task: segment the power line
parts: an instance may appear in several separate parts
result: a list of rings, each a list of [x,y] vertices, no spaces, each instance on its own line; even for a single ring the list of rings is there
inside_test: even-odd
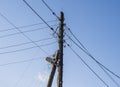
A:
[[[31,64],[32,66],[33,61],[31,61],[26,67],[23,72],[19,79],[17,81],[14,85],[13,87],[17,87],[20,82],[25,75],[27,71],[30,67]],[[34,58],[33,57],[33,59],[34,59]]]
[[[91,57],[94,61],[103,67],[108,71],[118,78],[120,79],[120,76],[119,76],[110,70],[101,63],[94,58],[90,53],[84,51],[87,55]],[[83,50],[80,46],[77,45],[77,43],[76,43],[72,40],[78,47]]]
[[[9,19],[0,13],[1,18],[2,17],[10,24],[17,30],[22,33],[23,37],[24,36],[29,40],[35,45],[37,45],[35,46],[42,50],[45,54],[49,54],[39,46],[30,38],[26,35],[17,27],[9,20],[7,20]]]
[[[13,45],[6,46],[4,47],[0,47],[0,49],[4,49],[14,47],[20,46],[32,43],[33,42],[24,42],[26,43],[22,43]],[[34,41],[34,42],[38,42],[48,40],[53,39],[51,36],[50,38],[46,38]]]
[[[120,79],[120,76],[119,76],[110,70],[98,61],[89,53],[89,51],[84,47],[84,45],[78,40],[77,37],[75,37],[75,35],[70,31],[74,38],[80,43],[80,45],[82,46],[81,48],[74,40],[72,40],[72,38],[70,36],[66,34],[71,41],[84,52],[98,64],[102,70],[109,76],[105,71],[105,70],[103,70],[103,68],[105,69],[111,73],[115,76],[117,77]],[[113,79],[111,79],[111,77],[110,77],[111,80],[113,80]],[[116,81],[115,84],[116,84]],[[82,48],[83,47],[83,48]],[[102,67],[101,66],[102,66]],[[103,67],[103,68],[102,68]],[[114,82],[114,81],[113,81]]]
[[[100,65],[100,66],[103,70],[108,76],[115,84],[117,87],[120,87],[120,86],[117,82],[106,70]]]
[[[88,51],[85,47],[79,40],[73,33],[70,28],[69,28],[66,26],[69,31],[72,35],[78,42],[83,48],[84,49],[88,52]]]
[[[99,62],[97,63],[99,64],[103,67],[109,72],[115,76],[120,79],[120,76],[119,76],[106,67]]]
[[[104,67],[105,69],[120,79],[120,76],[117,75],[108,69],[107,67],[106,67],[94,58],[90,53],[90,52],[85,48],[85,46],[79,41],[77,41],[83,45],[83,48],[80,47],[75,41],[72,40],[72,38],[69,35],[66,34],[68,37],[74,44],[77,45],[82,51],[85,52],[87,55],[90,56],[96,63],[100,64],[102,67]],[[86,49],[87,50],[87,52],[84,49]],[[77,37],[75,37],[75,35],[74,36],[76,39]],[[74,34],[70,31],[71,33]],[[78,39],[77,39],[78,40]],[[84,49],[83,49],[84,48]]]
[[[20,26],[16,27],[20,29],[21,28],[25,28],[34,26],[42,24],[45,24],[43,23],[37,23],[28,25]],[[11,30],[15,30],[16,28],[15,27],[13,28],[4,29],[0,30],[0,32],[11,31]],[[57,20],[52,20],[50,21],[46,21],[49,22],[53,22]]]
[[[43,0],[41,0],[45,5],[52,13],[59,21],[60,19],[56,14],[50,7],[51,6],[47,6],[49,5]]]
[[[23,31],[15,33],[5,35],[1,36],[0,37],[1,38],[3,38],[11,36],[20,34],[25,33],[36,31],[41,30],[49,27],[44,27],[42,28],[33,29],[31,30]],[[57,26],[55,25],[50,25],[53,26]]]
[[[1,52],[0,54],[5,54],[18,52],[28,50],[35,48],[39,47],[37,46],[43,46],[41,47],[51,45],[56,43],[56,41],[42,45],[34,46],[26,48],[16,50],[12,51]]]
[[[5,66],[16,64],[28,62],[38,60],[44,57],[40,57],[38,58],[33,58],[25,60],[13,62],[2,64],[0,64],[0,67]]]
[[[53,31],[55,30],[42,18],[31,6],[24,0],[22,1],[35,13],[47,26]]]
[[[84,52],[87,54],[87,52],[75,42],[68,34],[65,35],[76,45]]]
[[[23,1],[35,14],[48,26],[53,32],[57,34],[55,30],[42,18],[34,9],[30,6],[26,0],[23,0]],[[49,9],[50,10],[52,11],[53,14],[54,13],[54,15],[56,15],[57,18],[59,19],[59,18],[55,13],[56,12],[53,12],[54,11],[48,6],[45,2],[44,0],[43,2]]]
[[[83,59],[79,56],[75,50],[73,50],[73,49],[68,43],[67,45],[73,52],[85,65],[92,71],[101,82],[103,82],[103,84],[107,86],[108,87],[109,87],[107,83],[94,71]]]
[[[72,39],[71,37],[70,37],[66,34],[71,41],[84,52],[91,58],[98,64],[105,68],[105,69],[115,76],[120,79],[120,76],[119,76],[110,70],[98,61],[89,53],[87,52],[82,48],[73,40]]]

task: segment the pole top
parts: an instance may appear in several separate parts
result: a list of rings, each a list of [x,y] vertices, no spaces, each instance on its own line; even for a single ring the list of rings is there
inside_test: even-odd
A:
[[[63,21],[64,21],[64,12],[62,10],[60,13],[61,17],[60,20]]]
[[[64,14],[62,10],[60,13],[63,14]]]

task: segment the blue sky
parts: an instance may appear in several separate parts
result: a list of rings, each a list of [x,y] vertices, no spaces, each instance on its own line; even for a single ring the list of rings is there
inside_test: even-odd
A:
[[[50,7],[55,11],[58,16],[60,15],[60,11],[63,11],[65,15],[65,22],[72,31],[76,36],[85,46],[94,57],[104,65],[117,74],[120,75],[120,68],[119,70],[120,62],[120,24],[120,0],[73,0],[75,1],[69,0],[45,0]],[[53,32],[48,28],[43,27],[48,27],[44,24],[40,24],[35,26],[30,27],[18,28],[22,31],[35,30],[33,29],[43,28],[43,29],[30,32],[26,32],[25,34],[34,41],[52,37],[52,39],[47,40],[36,43],[41,46],[47,53],[47,54],[37,47],[32,49],[17,52],[9,53],[4,52],[9,52],[17,50],[31,47],[36,46],[32,43],[28,44],[4,49],[0,49],[0,65],[4,64],[18,61],[27,60],[40,57],[40,59],[38,60],[21,63],[13,64],[4,66],[0,66],[0,87],[46,87],[48,77],[51,69],[51,65],[45,61],[45,57],[50,56],[55,53],[58,48],[56,40],[53,36]],[[105,85],[92,73],[68,47],[64,47],[64,73],[63,86],[66,87],[105,87]],[[6,17],[17,27],[39,23],[43,23],[26,5],[22,0],[0,0],[0,13]],[[30,42],[23,34],[19,34],[10,36],[5,36],[15,33],[20,32],[16,29],[8,31],[1,32],[1,31],[12,28],[14,27],[8,23],[4,18],[0,16],[0,44],[0,48],[12,45]],[[42,2],[41,0],[26,0],[38,13],[45,21],[56,20],[52,22],[47,22],[51,25],[56,25],[52,27],[55,29],[59,23],[57,20]],[[79,49],[70,40],[66,40],[71,46],[95,71],[110,87],[117,87],[107,76],[99,67],[95,62],[86,55]],[[53,83],[53,87],[56,87],[57,77],[57,72]],[[114,76],[111,76],[119,83],[120,83],[120,79],[119,79]],[[71,36],[69,32],[66,29],[66,33],[67,33]],[[42,46],[46,44],[50,44],[52,45]]]

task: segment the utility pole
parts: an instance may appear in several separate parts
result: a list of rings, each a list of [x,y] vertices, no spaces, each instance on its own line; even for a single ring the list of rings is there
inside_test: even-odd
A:
[[[48,82],[47,87],[51,87],[52,85],[53,80],[57,66],[58,68],[58,80],[57,87],[62,87],[63,79],[63,45],[64,39],[63,41],[64,34],[63,36],[64,30],[64,14],[62,11],[60,14],[60,22],[58,34],[58,42],[59,48],[56,54],[55,53],[56,57],[54,58],[50,58],[48,57],[45,59],[53,65],[52,68],[51,74],[50,74]]]
[[[59,53],[59,49],[56,54],[56,55],[55,59],[54,59],[47,57],[46,60],[52,64],[52,70],[50,75],[48,81],[47,87],[51,87],[53,82],[54,77],[57,66],[58,59]]]
[[[64,14],[65,13],[61,12],[60,17],[60,21],[59,32],[58,37],[59,41],[58,39],[59,48],[59,52],[60,52],[58,60],[59,61],[58,72],[58,87],[62,87],[63,81],[63,45],[64,39],[63,41],[64,34],[63,36],[64,30]]]

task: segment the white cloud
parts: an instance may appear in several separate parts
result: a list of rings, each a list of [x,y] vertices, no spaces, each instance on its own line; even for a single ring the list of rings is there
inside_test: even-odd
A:
[[[44,72],[39,72],[38,76],[37,77],[39,81],[43,82],[47,81],[49,76],[48,73]]]

